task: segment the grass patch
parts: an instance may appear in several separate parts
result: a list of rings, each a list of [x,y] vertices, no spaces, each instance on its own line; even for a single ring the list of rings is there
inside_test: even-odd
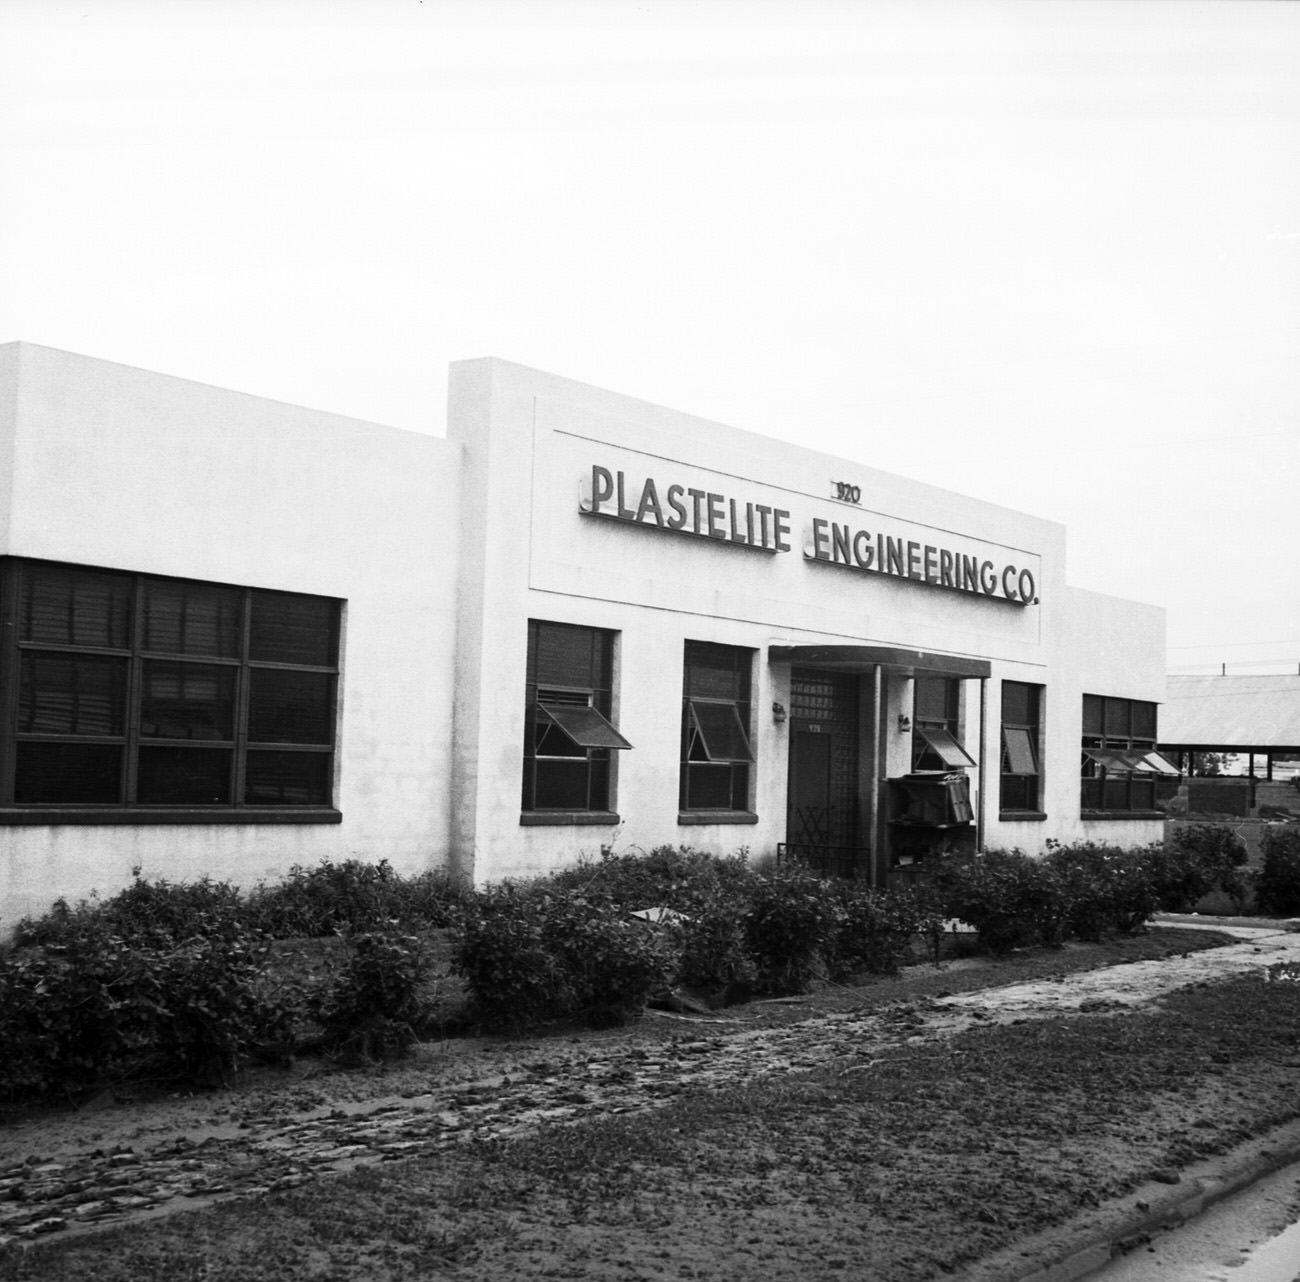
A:
[[[817,1072],[735,1089],[690,1092],[658,1111],[546,1129],[529,1138],[478,1145],[86,1239],[0,1253],[0,1280],[292,1282],[309,1279],[683,1278],[794,1280],[841,1276],[904,1282],[941,1276],[1166,1169],[1227,1148],[1300,1113],[1300,984],[1252,978],[1184,990],[1141,1012],[1071,1017],[978,1029],[938,1043],[899,1047],[872,1061],[847,1059]]]

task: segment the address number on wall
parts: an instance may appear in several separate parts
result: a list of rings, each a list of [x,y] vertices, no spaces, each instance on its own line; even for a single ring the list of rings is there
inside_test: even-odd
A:
[[[843,481],[834,481],[835,494],[834,496],[837,500],[856,504],[860,503],[861,495],[860,487]]]

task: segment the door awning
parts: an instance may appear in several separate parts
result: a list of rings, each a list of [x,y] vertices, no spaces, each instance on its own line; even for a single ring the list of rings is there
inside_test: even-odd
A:
[[[768,650],[769,661],[850,673],[864,673],[878,666],[900,675],[920,673],[957,678],[978,678],[991,676],[991,664],[987,660],[900,648],[862,645],[827,646],[803,645],[771,645]]]

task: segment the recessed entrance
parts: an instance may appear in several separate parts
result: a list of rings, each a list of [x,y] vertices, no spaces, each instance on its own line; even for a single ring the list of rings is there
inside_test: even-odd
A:
[[[785,854],[821,871],[843,875],[865,875],[870,851],[861,845],[862,809],[859,792],[860,690],[857,675],[796,668],[791,673],[790,741]]]

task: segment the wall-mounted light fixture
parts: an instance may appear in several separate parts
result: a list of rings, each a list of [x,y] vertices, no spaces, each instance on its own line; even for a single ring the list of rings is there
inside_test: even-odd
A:
[[[912,727],[912,722],[910,716],[904,713],[900,713],[898,717],[898,729],[900,733],[907,733],[911,731]]]
[[[778,724],[784,723],[787,718],[787,711],[784,705],[779,702],[774,702],[772,706],[773,720]]]

